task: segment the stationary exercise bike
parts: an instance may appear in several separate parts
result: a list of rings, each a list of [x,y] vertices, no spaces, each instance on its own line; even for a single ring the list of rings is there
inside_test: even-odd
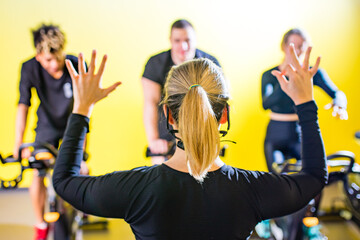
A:
[[[45,143],[28,143],[20,145],[18,156],[17,160],[11,155],[5,158],[0,155],[1,164],[17,164],[20,168],[20,172],[18,176],[10,180],[6,180],[0,179],[2,189],[12,189],[17,188],[19,183],[23,180],[23,173],[29,169],[37,169],[40,176],[44,176],[47,182],[47,196],[44,219],[49,225],[49,236],[53,235],[53,239],[69,239],[70,234],[69,227],[70,222],[67,216],[66,210],[63,204],[60,204],[62,201],[56,194],[53,188],[51,174],[51,170],[54,166],[57,154],[57,150],[52,145]],[[26,159],[22,155],[23,149],[29,149],[31,153],[30,157]],[[78,232],[73,234],[76,236],[82,233]],[[76,237],[72,239],[81,239]]]
[[[20,174],[13,179],[9,180],[0,179],[1,188],[6,189],[13,189],[17,188],[19,183],[23,180],[23,172],[29,169],[37,169],[40,175],[45,177],[47,184],[47,196],[44,219],[50,226],[49,229],[49,236],[53,235],[53,239],[58,240],[68,239],[77,240],[81,240],[83,235],[83,229],[89,228],[89,225],[96,225],[96,229],[107,229],[107,221],[88,222],[86,216],[81,212],[76,210],[60,198],[53,189],[51,172],[52,172],[58,152],[52,145],[45,143],[36,143],[30,143],[22,144],[19,149],[18,159],[16,159],[11,155],[5,158],[0,155],[1,164],[17,164],[20,169]],[[30,150],[31,154],[29,158],[27,159],[22,156],[23,149],[27,149],[26,148]],[[87,157],[87,153],[83,156]]]
[[[327,156],[327,163],[329,174],[329,179],[326,187],[339,183],[341,183],[343,187],[343,193],[338,194],[344,194],[345,198],[344,204],[339,205],[334,200],[330,209],[319,210],[319,206],[321,202],[321,193],[308,204],[307,208],[302,210],[298,215],[297,213],[298,218],[291,220],[294,222],[292,226],[297,226],[295,233],[290,233],[289,239],[327,239],[326,236],[315,236],[316,232],[311,232],[311,229],[317,228],[319,221],[330,217],[334,218],[335,217],[354,221],[360,228],[360,165],[355,162],[355,157],[354,153],[347,151],[340,151]],[[280,173],[287,174],[295,173],[301,171],[301,162],[291,159],[279,164],[274,164],[273,166],[276,171]]]

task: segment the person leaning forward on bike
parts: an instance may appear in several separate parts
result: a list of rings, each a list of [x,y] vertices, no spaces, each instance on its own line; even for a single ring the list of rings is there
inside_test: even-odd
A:
[[[151,57],[147,62],[141,80],[143,88],[144,101],[143,116],[144,125],[150,151],[154,154],[159,154],[159,156],[152,156],[151,160],[153,164],[161,164],[168,158],[160,155],[173,154],[171,150],[174,142],[174,138],[168,131],[165,117],[161,107],[159,105],[163,97],[163,93],[166,77],[171,67],[192,59],[205,58],[209,59],[219,66],[221,66],[216,58],[209,54],[196,48],[196,35],[193,25],[188,21],[184,19],[179,19],[172,24],[170,31],[170,39],[171,49],[162,52]]]
[[[219,125],[227,122],[229,92],[221,69],[208,59],[195,59],[171,68],[165,87],[165,97],[163,101],[169,122],[177,132],[178,142],[174,155],[160,166],[142,167],[127,171],[120,171],[96,177],[78,175],[83,152],[78,149],[82,145],[88,130],[89,119],[95,103],[105,97],[118,86],[119,82],[105,89],[101,88],[101,81],[107,57],[104,57],[97,73],[95,73],[95,62],[96,54],[94,50],[88,73],[83,66],[83,54],[79,55],[79,73],[74,68],[71,62],[66,62],[74,83],[74,108],[68,124],[53,173],[53,184],[57,193],[76,208],[88,213],[105,217],[124,218],[130,225],[137,239],[247,239],[258,222],[265,219],[277,217],[291,213],[303,207],[322,190],[327,180],[327,170],[323,144],[317,119],[317,108],[313,98],[312,78],[320,62],[319,57],[313,69],[309,69],[309,59],[311,48],[307,50],[303,65],[301,65],[292,46],[291,63],[286,68],[289,81],[278,71],[273,72],[285,92],[294,100],[302,129],[303,159],[303,167],[301,173],[289,175],[278,175],[273,173],[243,170],[225,164],[219,159],[220,142]]]
[[[68,60],[77,66],[78,61],[77,57],[70,55],[64,53],[65,36],[58,26],[42,24],[38,29],[32,31],[34,44],[36,51],[36,56],[22,64],[20,83],[19,87],[20,95],[17,110],[15,128],[15,141],[13,153],[14,158],[18,158],[19,148],[23,142],[23,140],[31,98],[31,89],[35,88],[40,101],[37,111],[38,122],[35,130],[36,134],[35,142],[48,143],[58,148],[60,139],[62,139],[73,104],[73,96],[72,83],[69,72],[65,67],[65,60]],[[35,228],[35,239],[46,239],[48,227],[43,218],[46,195],[46,188],[44,184],[44,176],[35,169],[32,183],[29,190],[36,219]],[[82,174],[88,174],[86,164],[82,163]],[[25,158],[29,157],[29,151],[22,150],[21,156]]]

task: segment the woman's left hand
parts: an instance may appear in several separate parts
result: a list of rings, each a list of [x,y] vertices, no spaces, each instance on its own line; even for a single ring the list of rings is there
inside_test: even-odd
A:
[[[332,103],[328,103],[330,104],[325,105],[324,109],[328,110],[332,108],[332,116],[337,118],[341,120],[348,120],[348,114],[346,108],[343,108],[336,105]]]
[[[101,85],[102,77],[105,67],[107,59],[107,55],[104,55],[98,71],[95,75],[96,56],[96,52],[97,51],[93,50],[91,60],[88,71],[86,73],[85,63],[84,58],[82,53],[79,54],[78,61],[78,73],[72,64],[70,60],[66,60],[66,65],[72,79],[73,87],[74,102],[73,113],[80,114],[85,116],[90,117],[94,104],[107,96],[119,86],[122,82],[116,82],[111,86],[107,88],[102,88]]]

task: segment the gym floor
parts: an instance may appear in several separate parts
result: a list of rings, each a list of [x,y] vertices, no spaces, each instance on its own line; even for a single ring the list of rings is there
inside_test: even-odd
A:
[[[0,190],[0,239],[13,240],[31,240],[33,236],[33,227],[32,227],[34,219],[29,196],[27,189],[5,190]],[[321,230],[327,236],[329,240],[360,240],[360,229],[353,222],[336,219],[330,219],[321,222],[322,227]],[[83,240],[100,240],[104,239],[111,240],[115,239],[130,240],[134,240],[135,239],[128,224],[122,220],[114,219],[109,219],[108,230],[84,230]],[[336,199],[337,204],[341,203],[338,196],[335,194],[342,190],[340,185],[335,185],[326,189],[324,193],[321,209],[329,209],[332,205],[334,199]]]

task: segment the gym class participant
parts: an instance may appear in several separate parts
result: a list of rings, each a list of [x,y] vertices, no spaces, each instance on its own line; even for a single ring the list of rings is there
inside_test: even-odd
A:
[[[37,111],[37,125],[35,130],[36,134],[35,142],[48,143],[58,148],[59,142],[62,138],[66,127],[67,121],[73,106],[73,95],[71,78],[68,71],[65,66],[65,59],[70,60],[76,67],[78,63],[77,57],[64,54],[65,36],[58,26],[42,24],[38,29],[32,31],[34,44],[36,51],[36,56],[27,61],[22,64],[19,88],[20,92],[20,97],[17,108],[15,128],[15,141],[13,155],[17,159],[20,145],[22,144],[25,130],[27,123],[27,118],[32,96],[31,88],[35,88],[40,101]],[[44,182],[45,173],[34,170],[33,180],[29,190],[35,215],[35,239],[46,239],[48,231],[48,225],[43,219],[46,196],[46,188]],[[29,150],[25,149],[22,152],[22,157],[29,157]],[[87,175],[87,169],[86,164],[82,163],[82,173]]]
[[[151,57],[146,64],[142,78],[144,101],[143,117],[145,129],[149,147],[151,152],[157,154],[164,154],[169,152],[169,147],[174,143],[174,137],[170,134],[166,128],[166,121],[162,109],[159,104],[163,96],[163,90],[166,78],[167,75],[172,66],[180,64],[188,60],[196,58],[207,58],[211,60],[215,63],[220,66],[216,58],[196,48],[196,38],[195,31],[192,25],[188,20],[181,19],[174,22],[171,27],[170,37],[171,49],[160,53]],[[152,164],[161,164],[166,158],[159,156],[161,157],[152,157]]]
[[[284,36],[281,45],[282,50],[285,56],[283,62],[279,65],[263,73],[262,78],[262,99],[263,109],[271,109],[270,120],[267,129],[264,147],[266,161],[269,171],[274,171],[272,164],[275,162],[280,163],[285,159],[292,158],[300,159],[300,131],[298,123],[298,117],[295,112],[293,100],[282,90],[275,76],[270,73],[274,70],[283,72],[290,61],[290,56],[291,52],[290,43],[294,44],[297,55],[300,57],[306,48],[308,41],[305,32],[299,29],[290,29]],[[345,94],[336,87],[323,69],[319,69],[313,77],[313,84],[318,86],[324,90],[334,101],[327,106],[333,108],[333,116],[337,116],[341,119],[348,119],[346,108],[347,102]]]

